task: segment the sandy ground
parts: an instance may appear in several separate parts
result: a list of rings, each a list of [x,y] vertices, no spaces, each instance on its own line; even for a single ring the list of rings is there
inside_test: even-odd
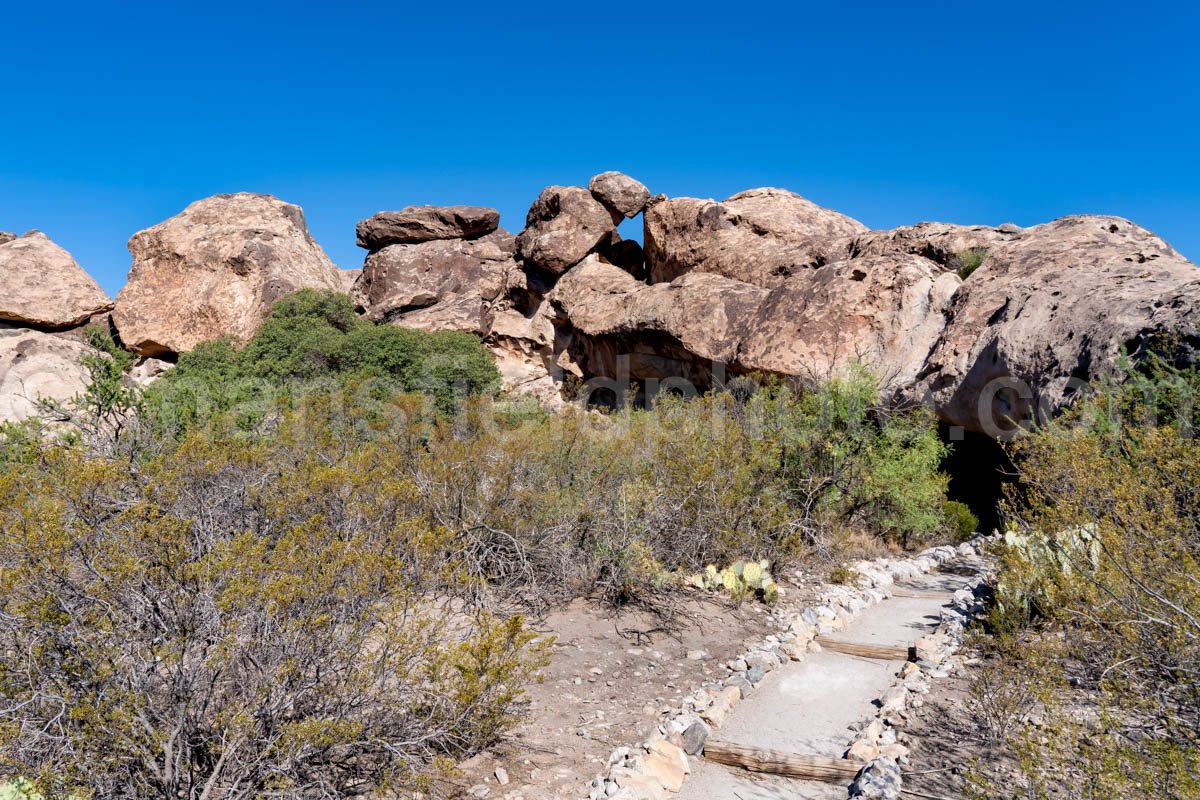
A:
[[[589,782],[602,772],[613,749],[643,741],[662,719],[669,706],[678,707],[682,697],[710,678],[727,674],[722,664],[743,652],[745,642],[775,630],[770,608],[751,601],[736,608],[716,598],[697,596],[686,607],[678,629],[668,632],[652,614],[628,611],[617,614],[579,599],[535,626],[542,633],[557,637],[543,682],[530,687],[528,717],[499,745],[460,766],[460,775],[450,793],[481,785],[490,788],[487,797],[528,800],[587,797]],[[494,774],[497,766],[505,769],[510,784],[501,787]]]

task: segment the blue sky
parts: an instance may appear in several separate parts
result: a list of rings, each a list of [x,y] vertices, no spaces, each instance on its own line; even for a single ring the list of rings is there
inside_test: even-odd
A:
[[[472,203],[498,207],[505,227],[519,231],[528,205],[545,184],[582,182],[605,168],[626,171],[663,194],[722,198],[750,186],[781,185],[879,228],[925,220],[1026,225],[1081,211],[1119,214],[1157,232],[1194,260],[1200,258],[1200,13],[1192,3],[1114,2],[705,4],[523,3],[159,2],[12,3],[5,6],[0,65],[6,90],[0,103],[0,230],[42,229],[62,244],[113,294],[129,268],[128,236],[217,191],[270,192],[304,207],[314,235],[342,268],[362,266],[353,223],[377,210],[413,204]]]

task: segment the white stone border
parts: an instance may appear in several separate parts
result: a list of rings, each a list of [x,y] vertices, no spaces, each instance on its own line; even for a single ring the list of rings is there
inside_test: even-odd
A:
[[[826,584],[819,596],[820,604],[779,619],[781,631],[749,646],[743,655],[725,664],[730,674],[723,682],[711,681],[697,689],[639,745],[616,748],[609,758],[606,774],[599,775],[590,784],[589,800],[663,800],[671,793],[679,792],[690,771],[688,756],[700,755],[711,730],[720,727],[740,700],[749,695],[768,672],[790,661],[802,661],[807,652],[819,650],[815,637],[844,629],[862,612],[892,596],[895,582],[927,573],[960,556],[982,554],[984,538],[978,537],[957,547],[950,545],[930,548],[909,559],[882,558],[850,565],[860,578],[856,587]],[[873,778],[894,771],[898,795],[900,753],[893,726],[887,724],[887,717],[902,712],[913,689],[903,683],[914,673],[906,667],[907,674],[888,692],[897,696],[883,699],[879,716],[856,737],[855,743],[865,737],[881,752],[868,753],[871,757],[854,784],[860,791],[869,791]],[[960,602],[973,610],[977,604],[974,593],[961,590],[955,594],[955,610],[946,610],[936,632],[918,641],[918,655],[927,648],[920,642],[955,642],[954,649],[961,645],[964,616],[959,616]],[[853,797],[892,797],[885,795],[859,793]],[[894,758],[880,754],[891,745]],[[854,742],[846,757],[865,754],[854,752]],[[927,675],[923,667],[916,674]]]

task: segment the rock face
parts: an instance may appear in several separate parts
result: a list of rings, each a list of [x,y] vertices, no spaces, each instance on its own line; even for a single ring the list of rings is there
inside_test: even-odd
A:
[[[866,232],[866,227],[849,217],[821,207],[792,192],[765,187],[735,194],[722,203],[692,198],[676,198],[654,204],[645,212],[645,252],[652,282],[667,282],[691,270],[711,272],[736,280],[768,288],[780,284],[787,276],[844,258],[849,238]]]
[[[156,356],[187,351],[200,342],[226,335],[247,341],[258,329],[274,301],[301,288],[341,290],[344,285],[337,269],[309,234],[301,208],[271,196],[245,193],[215,196],[190,204],[182,213],[133,236],[128,245],[134,260],[127,284],[118,295],[113,319],[126,346],[140,355]]]
[[[84,390],[87,380],[86,372],[81,363],[82,357],[92,350],[83,343],[73,339],[33,330],[14,328],[0,328],[0,421],[18,421],[39,415],[39,400],[66,402]]]
[[[4,244],[13,240],[18,237],[16,235],[10,232],[0,231],[0,244]]]
[[[357,224],[357,242],[359,246],[374,251],[391,244],[412,244],[445,239],[473,238],[491,233],[498,228],[500,215],[495,209],[483,207],[458,205],[454,206],[412,206],[399,211],[381,211]]]
[[[619,172],[609,171],[595,176],[590,180],[588,188],[595,197],[615,214],[631,219],[643,211],[651,197],[649,190],[640,182]]]
[[[615,231],[613,215],[587,190],[580,187],[551,186],[544,190],[528,211],[525,230],[516,238],[517,252],[524,263],[556,275],[562,274],[596,250],[610,242]]]
[[[1195,351],[1200,341],[1195,325],[1200,318],[1200,270],[1155,235],[1119,217],[1077,216],[1030,228],[993,248],[978,269],[964,283],[951,308],[952,319],[933,348],[911,394],[914,399],[930,402],[943,420],[997,436],[1011,430],[1015,421],[1051,416],[1071,400],[1081,384],[1115,369],[1123,345],[1135,354],[1156,331],[1176,335]]]
[[[84,272],[68,252],[40,232],[32,231],[22,236],[0,241],[0,320],[38,328],[62,329],[80,325],[93,316],[111,310],[113,303],[96,282]]]
[[[740,361],[748,368],[818,380],[841,376],[850,364],[860,364],[870,370],[887,390],[911,386],[944,326],[949,303],[961,283],[956,273],[942,272],[934,263],[912,255],[871,257],[842,261],[792,276],[772,290],[746,327],[749,332],[740,348]]]

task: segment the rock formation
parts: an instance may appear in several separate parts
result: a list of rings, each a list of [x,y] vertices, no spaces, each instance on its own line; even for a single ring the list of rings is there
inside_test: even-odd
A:
[[[355,303],[369,319],[379,322],[401,322],[407,326],[440,329],[450,328],[485,333],[484,306],[497,298],[503,288],[506,273],[513,268],[515,237],[503,230],[495,230],[480,238],[441,239],[409,244],[391,244],[369,254],[351,294]],[[456,310],[446,314],[451,305]],[[436,305],[438,311],[427,310]]]
[[[742,191],[723,202],[690,198],[653,198],[643,185],[618,173],[601,173],[584,188],[549,186],[534,203],[513,251],[485,260],[463,240],[441,243],[437,255],[371,256],[358,289],[366,289],[368,271],[388,287],[372,291],[367,313],[409,324],[455,326],[479,332],[495,353],[510,388],[532,391],[544,400],[560,396],[564,383],[596,378],[638,381],[685,379],[701,390],[733,374],[756,370],[812,380],[840,375],[859,363],[880,377],[885,394],[903,402],[924,402],[951,424],[1000,436],[1012,421],[1054,414],[1072,399],[1073,385],[1114,371],[1122,348],[1135,350],[1157,332],[1173,333],[1196,347],[1200,272],[1161,240],[1123,219],[1092,217],[1068,218],[1032,229],[923,223],[879,232],[782,189]],[[637,212],[644,214],[645,250],[616,236],[613,223]]]
[[[499,223],[499,214],[495,209],[462,205],[441,207],[437,206],[407,207],[400,211],[384,211],[357,223],[357,242],[359,246],[373,251],[392,244],[413,244],[444,239],[472,238],[485,235],[496,230]]]
[[[0,320],[28,327],[48,329],[60,329],[79,326],[95,315],[104,313],[113,307],[112,302],[101,288],[79,265],[69,253],[41,232],[32,231],[19,237],[0,237]]]
[[[342,290],[343,285],[337,269],[309,234],[301,208],[268,195],[242,193],[213,196],[190,204],[182,213],[133,236],[128,243],[134,261],[126,285],[117,296],[113,319],[125,345],[140,355],[156,356],[187,351],[203,341],[226,335],[245,341],[256,332],[276,299],[303,288]]]
[[[300,209],[269,196],[244,194],[211,197],[130,239],[133,268],[112,315],[124,345],[144,356],[170,355],[224,334],[247,340],[257,329],[275,299],[303,287],[349,291],[360,313],[377,323],[474,332],[488,345],[510,391],[531,395],[551,406],[589,394],[589,382],[687,381],[702,391],[740,373],[763,372],[812,380],[839,376],[861,364],[877,374],[886,397],[925,404],[950,424],[1000,437],[1016,424],[1047,417],[1072,402],[1082,384],[1116,371],[1125,351],[1136,357],[1165,336],[1180,345],[1185,361],[1200,352],[1200,271],[1162,240],[1122,218],[1074,216],[1031,228],[923,223],[879,232],[785,190],[755,188],[722,201],[652,196],[644,184],[611,171],[595,176],[587,186],[550,186],[535,199],[519,236],[502,230],[496,210],[472,206],[422,206],[378,214],[358,224],[358,243],[369,251],[361,271],[337,270],[308,234]],[[0,319],[23,327],[0,327],[0,418],[29,415],[39,394],[62,400],[82,389],[79,341],[39,329],[69,329],[110,308],[108,300],[65,251],[37,233],[0,237]],[[616,234],[619,221],[643,214],[645,248]],[[144,360],[132,380],[152,380],[167,364]]]

